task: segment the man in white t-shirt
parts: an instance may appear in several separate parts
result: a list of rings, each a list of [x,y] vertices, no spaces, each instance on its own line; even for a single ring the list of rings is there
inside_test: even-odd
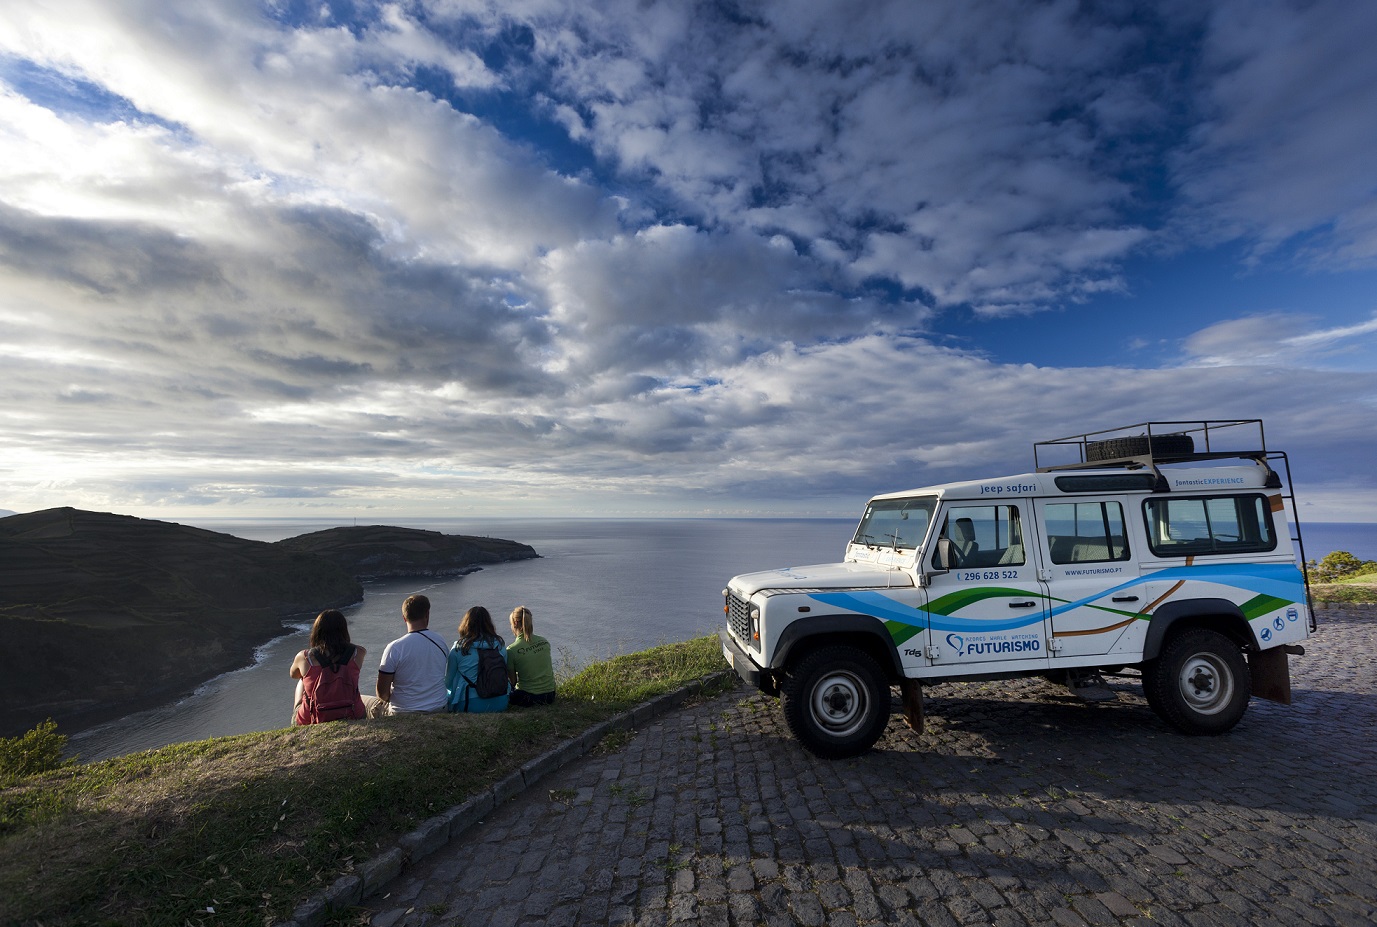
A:
[[[447,699],[445,680],[448,657],[448,647],[440,636],[428,629],[430,602],[425,595],[412,595],[403,602],[402,610],[408,633],[388,644],[382,654],[376,688],[377,700],[368,699],[370,717],[405,712],[434,712],[444,709]]]

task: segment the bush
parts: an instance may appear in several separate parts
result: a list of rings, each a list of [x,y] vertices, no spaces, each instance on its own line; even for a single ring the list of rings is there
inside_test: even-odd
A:
[[[74,760],[63,760],[62,755],[67,743],[67,737],[57,733],[57,724],[49,719],[17,738],[0,738],[0,780],[50,771],[71,764]]]
[[[1347,551],[1333,551],[1317,563],[1312,560],[1308,564],[1314,581],[1323,583],[1339,581],[1347,577],[1377,572],[1377,561],[1362,561]]]

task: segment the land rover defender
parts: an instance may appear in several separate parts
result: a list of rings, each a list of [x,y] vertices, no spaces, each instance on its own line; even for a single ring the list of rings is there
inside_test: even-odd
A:
[[[814,753],[827,758],[853,757],[873,747],[891,716],[891,686],[898,686],[908,726],[922,732],[924,684],[1042,676],[1089,703],[1117,699],[1105,678],[1139,681],[1148,704],[1164,722],[1184,734],[1222,734],[1237,725],[1253,696],[1290,704],[1289,657],[1315,629],[1286,454],[1267,449],[1261,420],[1144,423],[1036,443],[1033,472],[884,494],[871,498],[841,562],[736,575],[724,590],[727,625],[719,634],[724,654],[742,680],[780,699],[793,736]]]

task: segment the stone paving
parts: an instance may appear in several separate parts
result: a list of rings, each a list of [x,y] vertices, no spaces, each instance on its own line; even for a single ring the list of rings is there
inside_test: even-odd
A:
[[[920,737],[904,727],[898,708],[875,752],[840,763],[816,759],[791,740],[776,701],[744,687],[654,720],[618,750],[583,757],[496,809],[463,838],[421,861],[364,903],[362,922],[378,927],[482,927],[603,925],[1084,925],[1377,925],[1377,611],[1322,611],[1320,631],[1292,661],[1295,705],[1254,701],[1238,728],[1221,738],[1190,738],[1173,733],[1147,708],[1137,684],[1116,680],[1117,702],[1091,706],[1042,681],[948,684],[927,689],[928,731]]]

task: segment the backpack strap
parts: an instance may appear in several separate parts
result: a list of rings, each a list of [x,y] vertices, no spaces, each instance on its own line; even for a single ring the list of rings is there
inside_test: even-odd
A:
[[[418,633],[425,639],[429,641],[434,645],[448,658],[448,651],[443,644],[437,641],[427,633],[428,629],[421,629],[410,633]]]
[[[462,678],[466,684],[464,689],[463,704],[463,712],[468,713],[469,700],[471,695],[476,689],[476,682],[470,679],[464,673],[459,673],[460,678]]]

